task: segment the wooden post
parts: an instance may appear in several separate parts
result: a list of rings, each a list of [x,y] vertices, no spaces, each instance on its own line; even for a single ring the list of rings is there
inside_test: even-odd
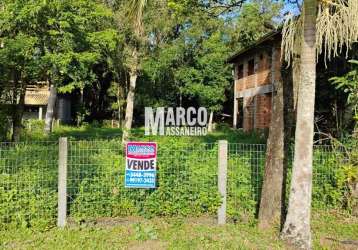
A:
[[[218,144],[219,144],[218,153],[218,190],[222,199],[222,203],[218,210],[218,224],[221,225],[226,224],[226,210],[227,188],[227,176],[228,146],[228,142],[225,140],[220,140]]]
[[[62,137],[60,138],[59,139],[59,162],[58,183],[58,217],[57,226],[61,228],[65,227],[66,223],[67,207],[67,163],[68,147],[67,138]]]

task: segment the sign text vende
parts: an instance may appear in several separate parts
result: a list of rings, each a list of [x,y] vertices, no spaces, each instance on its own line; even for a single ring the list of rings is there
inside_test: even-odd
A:
[[[129,142],[126,146],[126,164],[125,183],[125,187],[130,188],[156,188],[156,166],[157,148],[157,144],[152,142],[144,143],[146,142]]]

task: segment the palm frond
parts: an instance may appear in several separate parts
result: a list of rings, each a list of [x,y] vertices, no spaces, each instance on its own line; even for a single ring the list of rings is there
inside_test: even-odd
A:
[[[128,3],[128,16],[130,20],[131,20],[135,31],[137,35],[141,35],[142,34],[144,30],[143,23],[143,16],[145,7],[147,4],[147,0],[129,0]]]

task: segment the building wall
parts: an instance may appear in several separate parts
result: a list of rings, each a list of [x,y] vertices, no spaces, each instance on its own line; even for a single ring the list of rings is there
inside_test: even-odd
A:
[[[239,98],[243,98],[243,115],[243,119],[242,128],[246,131],[250,131],[254,129],[264,129],[269,127],[271,118],[272,102],[272,90],[275,82],[281,80],[281,76],[280,72],[281,66],[280,44],[275,41],[273,43],[259,48],[254,48],[238,58],[235,64],[235,91],[236,101]],[[252,60],[254,60],[254,71],[252,71]],[[240,68],[243,69],[240,76]]]
[[[256,117],[256,128],[261,129],[263,129],[269,127],[271,118],[272,102],[272,93],[267,93],[269,94],[259,95],[256,96],[257,100]]]

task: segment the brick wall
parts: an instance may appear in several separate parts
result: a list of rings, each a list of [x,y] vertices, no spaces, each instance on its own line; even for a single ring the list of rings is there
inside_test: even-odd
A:
[[[254,127],[254,123],[255,105],[255,97],[247,97],[249,98],[244,98],[244,113],[243,126],[243,130],[246,132],[251,131]]]
[[[240,56],[235,63],[236,71],[241,73],[235,76],[235,83],[236,93],[241,92],[240,96],[244,95],[243,116],[243,127],[244,131],[250,131],[254,129],[263,129],[269,127],[271,118],[272,102],[272,94],[270,93],[262,94],[254,96],[248,96],[258,92],[263,93],[267,92],[267,88],[261,88],[261,87],[281,80],[281,64],[280,43],[279,41],[275,41],[268,46],[256,48],[247,53]],[[252,60],[254,60],[254,72],[252,69]],[[250,91],[244,91],[249,89],[253,89]],[[240,67],[241,70],[236,70]]]
[[[272,102],[271,92],[267,94],[259,95],[252,97],[245,98],[244,112],[243,127],[244,131],[250,131],[254,129],[260,129],[269,128],[271,118]]]
[[[257,86],[261,86],[266,84],[270,84],[271,82],[270,74],[271,70],[271,57],[267,52],[263,52],[257,56],[258,63],[257,72],[256,71],[257,77]]]
[[[271,118],[272,100],[271,93],[267,94],[261,95],[256,96],[256,128],[257,128],[261,129],[269,127]]]

